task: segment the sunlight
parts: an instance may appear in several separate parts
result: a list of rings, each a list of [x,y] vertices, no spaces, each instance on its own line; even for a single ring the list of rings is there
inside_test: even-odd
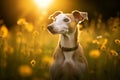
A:
[[[34,1],[39,8],[47,8],[52,2],[52,0],[34,0]]]

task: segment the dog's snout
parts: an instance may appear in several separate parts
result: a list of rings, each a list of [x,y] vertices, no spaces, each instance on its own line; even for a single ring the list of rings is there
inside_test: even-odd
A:
[[[54,27],[50,25],[46,28],[52,33],[55,34],[57,32],[54,31]]]
[[[47,29],[51,31],[52,29],[53,31],[53,27],[49,25],[47,28]]]

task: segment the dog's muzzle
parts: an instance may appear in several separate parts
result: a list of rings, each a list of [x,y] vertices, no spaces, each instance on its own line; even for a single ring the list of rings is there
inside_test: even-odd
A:
[[[54,31],[53,26],[48,26],[47,29],[53,34],[55,34],[58,33]]]

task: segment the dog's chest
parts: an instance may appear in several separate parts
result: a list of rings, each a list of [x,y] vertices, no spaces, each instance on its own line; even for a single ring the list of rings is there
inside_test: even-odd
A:
[[[68,64],[66,63],[73,64],[74,66],[73,56],[75,52],[73,51],[69,51],[71,52],[63,52],[63,54],[65,59],[64,60],[64,64]]]

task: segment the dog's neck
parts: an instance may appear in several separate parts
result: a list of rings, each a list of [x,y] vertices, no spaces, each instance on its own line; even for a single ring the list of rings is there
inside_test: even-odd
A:
[[[63,47],[70,50],[69,50],[66,51],[66,50],[65,51],[64,50],[62,50],[65,58],[64,64],[66,64],[66,63],[70,63],[74,65],[74,63],[72,59],[72,56],[73,56],[74,52],[77,48],[78,47],[77,36],[78,35],[78,30],[77,27],[76,27],[72,33],[67,33],[67,34],[61,34],[61,36],[60,36],[60,43],[59,43]],[[71,50],[71,49],[73,49]],[[77,46],[77,47],[76,46]],[[76,48],[75,47],[76,47]],[[62,48],[61,49],[62,49]]]
[[[78,35],[78,31],[77,26],[72,33],[61,34],[60,39],[60,44],[62,47],[71,48],[75,47],[78,43],[77,40]]]

